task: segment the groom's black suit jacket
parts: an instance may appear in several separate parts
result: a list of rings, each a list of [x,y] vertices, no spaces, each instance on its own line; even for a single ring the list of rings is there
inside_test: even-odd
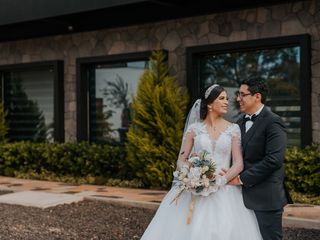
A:
[[[244,169],[240,176],[240,178],[243,183],[243,189],[242,187],[244,203],[247,208],[259,211],[269,211],[282,209],[284,205],[291,202],[291,199],[284,186],[284,155],[287,143],[287,139],[285,127],[280,117],[264,107],[249,130],[245,133],[245,121],[242,117],[238,122],[242,135],[242,145],[244,164]]]

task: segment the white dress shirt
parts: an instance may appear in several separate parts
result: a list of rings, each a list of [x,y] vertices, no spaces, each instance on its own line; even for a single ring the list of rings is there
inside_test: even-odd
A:
[[[253,121],[249,120],[247,122],[246,120],[245,127],[246,132],[252,127],[253,123]],[[262,106],[258,111],[253,114],[254,115],[257,115],[255,116],[259,115],[262,110],[264,106],[263,104]],[[251,117],[252,115],[250,115],[246,114],[245,117],[249,117],[251,120]]]

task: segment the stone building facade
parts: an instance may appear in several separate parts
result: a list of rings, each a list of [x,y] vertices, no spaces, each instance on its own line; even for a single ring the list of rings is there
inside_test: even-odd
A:
[[[243,41],[304,34],[310,35],[311,43],[311,116],[312,140],[320,143],[320,0],[311,1],[301,1],[241,10],[216,13],[206,15],[176,19],[117,28],[100,29],[100,30],[43,37],[14,41],[0,42],[0,66],[5,65],[58,60],[62,60],[64,68],[64,131],[65,141],[77,140],[77,69],[76,61],[80,58],[104,56],[149,51],[160,48],[167,50],[170,69],[170,73],[176,76],[181,85],[186,85],[187,71],[186,48],[211,44],[228,43]]]

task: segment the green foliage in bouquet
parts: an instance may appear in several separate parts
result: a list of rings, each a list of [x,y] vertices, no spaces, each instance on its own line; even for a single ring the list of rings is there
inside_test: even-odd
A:
[[[289,189],[295,191],[295,192],[306,193],[315,195],[319,195],[320,191],[320,155],[319,146],[315,145],[311,145],[303,149],[296,148],[296,147],[288,149],[285,156],[286,185],[287,185]]]
[[[129,163],[135,172],[138,178],[140,178],[146,186],[160,187],[165,188],[171,184],[173,172],[180,146],[182,137],[186,110],[189,98],[187,94],[178,84],[175,78],[169,75],[166,59],[166,55],[161,51],[154,51],[151,56],[150,61],[150,68],[144,72],[140,79],[136,96],[133,101],[132,107],[133,109],[132,124],[128,132],[128,142],[126,146],[127,150]]]
[[[0,142],[5,142],[6,140],[6,136],[8,132],[9,128],[8,129],[8,124],[6,122],[7,111],[6,111],[2,102],[0,102]]]

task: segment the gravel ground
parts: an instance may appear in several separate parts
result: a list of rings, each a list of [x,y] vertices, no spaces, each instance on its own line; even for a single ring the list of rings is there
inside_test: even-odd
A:
[[[61,205],[53,208],[43,209],[4,204],[0,204],[0,239],[21,240],[19,239],[28,240],[73,239],[77,240],[84,239],[129,240],[139,239],[156,211],[151,210],[110,204],[99,201],[84,201],[78,203],[66,205]],[[285,229],[285,240],[296,240],[319,239],[320,234],[320,230],[289,229]]]

